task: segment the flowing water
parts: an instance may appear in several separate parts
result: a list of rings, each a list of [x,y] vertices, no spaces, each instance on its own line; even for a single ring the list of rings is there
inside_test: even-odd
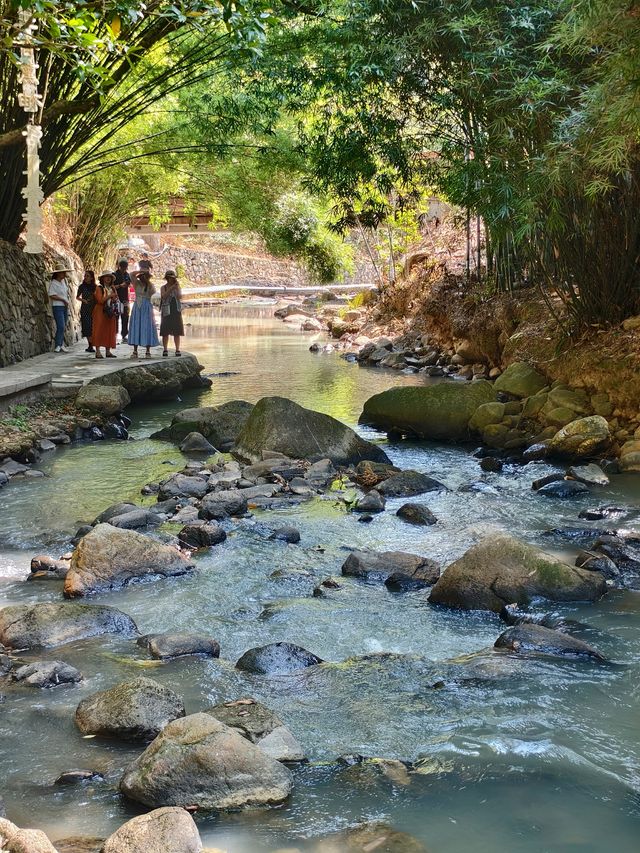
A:
[[[282,808],[197,817],[204,844],[242,853],[292,847],[363,820],[385,820],[425,841],[431,853],[563,851],[636,853],[640,826],[640,593],[614,592],[599,604],[543,607],[586,624],[580,634],[614,661],[612,666],[537,658],[518,659],[490,648],[505,626],[493,614],[452,612],[431,607],[424,592],[397,594],[347,578],[326,598],[311,598],[312,587],[328,574],[338,575],[348,546],[404,550],[429,556],[446,566],[486,531],[500,529],[571,557],[576,544],[546,532],[553,528],[599,526],[577,520],[584,506],[610,502],[630,507],[624,525],[633,527],[640,512],[640,478],[619,477],[597,495],[561,503],[532,493],[530,481],[554,469],[540,463],[483,475],[469,448],[420,443],[384,445],[394,463],[430,473],[447,484],[448,491],[425,496],[440,522],[429,529],[409,527],[393,514],[401,499],[388,501],[388,511],[364,525],[333,500],[317,500],[228,525],[228,541],[197,557],[199,571],[191,577],[138,585],[95,598],[132,614],[142,632],[186,629],[209,632],[221,642],[221,661],[188,658],[152,666],[135,643],[115,638],[86,641],[31,657],[63,659],[79,667],[86,677],[82,686],[50,691],[4,686],[0,715],[0,788],[10,817],[20,825],[42,827],[53,839],[78,834],[105,836],[138,811],[116,793],[123,767],[140,749],[94,738],[83,739],[74,726],[73,713],[80,698],[123,679],[148,674],[183,694],[188,713],[249,694],[276,710],[306,748],[311,762],[295,771],[294,795]],[[187,345],[213,374],[213,388],[175,402],[131,409],[133,441],[70,446],[42,460],[45,478],[12,483],[0,493],[0,604],[61,599],[59,582],[24,583],[32,553],[66,550],[69,534],[112,502],[138,497],[141,485],[179,468],[185,460],[176,448],[147,438],[182,406],[280,394],[355,425],[365,398],[396,383],[423,383],[423,377],[361,368],[334,355],[309,354],[310,339],[272,319],[273,306],[255,304],[191,311]],[[280,639],[298,643],[331,663],[290,677],[266,678],[238,673],[232,664],[245,649]],[[387,775],[377,765],[343,766],[333,760],[344,753],[419,762],[420,773]],[[76,766],[104,772],[105,782],[82,788],[53,786],[59,773]],[[300,546],[268,541],[268,527],[275,522],[295,524],[303,532]]]

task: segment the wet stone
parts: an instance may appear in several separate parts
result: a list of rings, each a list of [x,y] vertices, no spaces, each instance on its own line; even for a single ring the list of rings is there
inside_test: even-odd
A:
[[[269,538],[273,540],[282,541],[291,544],[296,544],[300,542],[301,537],[298,529],[291,525],[284,525],[273,530]]]
[[[166,633],[164,634],[150,634],[138,639],[137,645],[147,648],[153,658],[164,660],[193,655],[204,657],[218,658],[220,654],[220,644],[213,638],[202,634],[192,633]]]
[[[283,675],[324,662],[321,658],[301,647],[287,642],[278,642],[247,650],[236,663],[236,668],[242,670],[256,674],[273,675]]]
[[[425,504],[415,503],[405,503],[397,510],[396,515],[403,520],[411,524],[418,526],[429,526],[437,523],[437,518]]]
[[[32,687],[48,689],[60,686],[76,684],[83,680],[82,673],[74,667],[62,661],[40,661],[19,667],[13,671],[13,680]]]
[[[100,772],[92,770],[77,769],[73,769],[64,772],[57,777],[55,781],[55,785],[78,785],[93,782],[99,782],[104,781],[104,777]]]
[[[563,499],[568,499],[581,496],[589,493],[588,487],[582,483],[574,480],[565,480],[548,483],[537,490],[539,494],[548,497]]]

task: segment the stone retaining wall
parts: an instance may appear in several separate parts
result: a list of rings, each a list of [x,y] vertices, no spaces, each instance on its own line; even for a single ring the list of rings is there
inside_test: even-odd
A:
[[[197,285],[228,285],[238,286],[252,284],[283,285],[290,286],[308,286],[316,283],[311,280],[306,270],[294,261],[267,256],[236,253],[197,248],[170,246],[154,260],[154,271],[157,277],[161,278],[165,270],[171,268],[176,270],[181,278]],[[365,260],[356,265],[355,273],[344,280],[346,284],[375,282],[375,273],[372,266]]]
[[[45,256],[25,254],[19,246],[0,241],[0,367],[13,364],[48,351],[52,348],[55,328],[47,292],[48,272],[54,265],[76,266],[78,261],[47,247]],[[72,298],[70,319],[65,342],[70,343],[76,340],[79,312],[79,304]],[[78,275],[72,275],[73,283]]]

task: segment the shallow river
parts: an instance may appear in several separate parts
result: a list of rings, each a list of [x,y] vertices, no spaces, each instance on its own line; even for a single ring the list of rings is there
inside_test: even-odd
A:
[[[531,492],[531,480],[554,469],[540,463],[483,475],[468,448],[402,442],[384,447],[396,464],[433,474],[450,488],[426,498],[439,523],[428,529],[409,527],[392,512],[402,500],[388,501],[388,511],[366,526],[332,501],[318,500],[230,525],[228,541],[197,558],[199,572],[191,577],[140,585],[97,597],[131,614],[142,632],[184,629],[209,632],[221,642],[221,661],[186,659],[153,666],[131,641],[104,638],[78,643],[43,655],[76,664],[86,676],[81,687],[48,691],[6,686],[0,710],[0,788],[10,817],[19,825],[42,827],[53,839],[78,834],[105,836],[137,811],[116,793],[122,769],[140,750],[78,735],[72,716],[79,699],[125,678],[148,674],[184,695],[188,713],[250,694],[276,710],[306,748],[311,763],[296,770],[293,797],[280,809],[197,818],[204,843],[241,853],[276,850],[369,819],[385,820],[425,841],[431,853],[538,853],[544,851],[637,853],[640,834],[640,593],[614,592],[596,606],[542,607],[588,624],[581,634],[620,666],[536,659],[520,660],[490,650],[504,626],[494,615],[449,612],[429,606],[424,591],[399,595],[349,579],[324,599],[310,597],[315,581],[339,572],[348,546],[408,550],[448,564],[487,530],[501,529],[572,557],[571,544],[545,530],[590,525],[577,519],[583,506],[619,502],[632,508],[624,524],[632,527],[640,513],[640,478],[618,477],[598,495],[561,503]],[[273,307],[253,305],[191,311],[187,345],[214,375],[212,390],[185,394],[184,401],[131,409],[133,441],[70,446],[42,460],[45,478],[13,483],[0,492],[0,604],[60,599],[59,582],[23,583],[33,553],[66,551],[69,534],[113,502],[138,497],[141,485],[174,471],[186,461],[174,447],[148,439],[180,406],[283,395],[355,425],[365,398],[393,384],[423,382],[424,378],[361,368],[334,355],[309,354],[310,339],[272,319]],[[396,654],[274,679],[236,673],[232,664],[246,648],[282,639],[298,643],[330,662],[383,651]],[[394,780],[377,770],[336,765],[332,760],[342,753],[420,761],[421,773]],[[75,766],[103,771],[107,781],[83,788],[53,786],[59,773]],[[298,547],[267,541],[264,529],[275,521],[295,523],[303,534]],[[287,570],[284,579],[269,578],[278,568]]]

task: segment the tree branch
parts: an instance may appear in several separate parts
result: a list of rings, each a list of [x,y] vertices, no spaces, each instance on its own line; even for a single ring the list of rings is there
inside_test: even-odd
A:
[[[95,98],[77,102],[66,100],[56,102],[44,111],[42,115],[41,124],[43,125],[64,115],[76,115],[88,112],[97,106],[99,99]],[[0,149],[15,146],[23,143],[24,138],[23,135],[24,127],[20,127],[6,132],[0,135]]]

